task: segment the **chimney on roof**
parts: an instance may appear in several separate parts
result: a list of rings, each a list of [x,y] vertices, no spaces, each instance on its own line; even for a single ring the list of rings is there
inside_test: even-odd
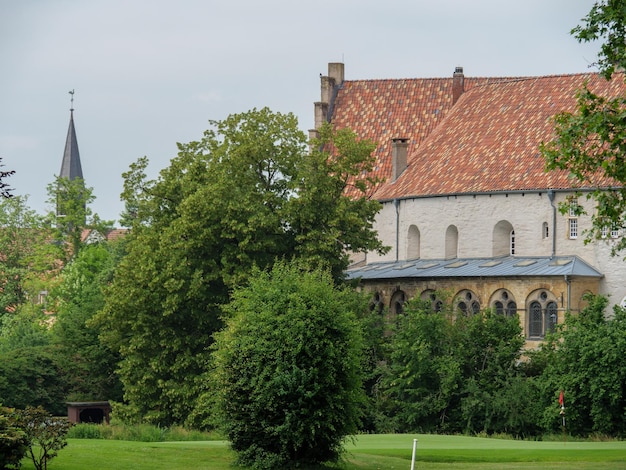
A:
[[[455,69],[453,76],[453,81],[452,90],[453,98],[452,103],[455,104],[463,93],[464,91],[464,78],[463,67],[457,66]]]
[[[321,96],[320,101],[314,103],[314,129],[319,129],[323,123],[328,121],[331,104],[334,98],[335,90],[336,86],[341,85],[344,80],[344,63],[328,63],[328,75],[325,76],[320,73],[321,91]]]
[[[392,141],[392,182],[395,182],[402,173],[407,167],[408,139],[404,138],[393,138]]]

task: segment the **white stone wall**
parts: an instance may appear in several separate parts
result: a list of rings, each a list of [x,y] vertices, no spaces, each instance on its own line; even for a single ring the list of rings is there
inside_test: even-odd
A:
[[[374,253],[368,253],[367,262],[405,260],[410,252],[407,246],[409,227],[414,224],[419,230],[419,257],[423,259],[440,259],[446,256],[446,230],[451,225],[457,226],[458,234],[458,258],[492,257],[494,253],[494,228],[501,220],[510,223],[515,232],[515,256],[551,256],[553,248],[553,235],[555,239],[555,255],[577,255],[604,274],[605,278],[601,281],[600,294],[609,295],[612,303],[620,303],[626,295],[626,265],[621,254],[616,257],[610,257],[610,240],[584,245],[584,231],[591,226],[591,216],[578,216],[579,234],[577,239],[569,239],[568,216],[556,211],[556,228],[553,223],[553,210],[547,191],[532,193],[518,193],[483,195],[470,195],[421,198],[385,202],[377,218],[376,228],[382,241],[393,248],[386,255],[380,256]],[[556,192],[554,206],[573,194]],[[582,196],[580,202],[588,212],[592,211],[593,203]],[[548,237],[543,230],[544,222],[548,227]],[[396,249],[396,236],[399,242]],[[398,212],[398,221],[396,217],[396,208]]]

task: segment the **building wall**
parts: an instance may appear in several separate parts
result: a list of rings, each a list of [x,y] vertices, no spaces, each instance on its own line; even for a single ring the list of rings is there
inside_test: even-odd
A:
[[[570,216],[554,210],[562,202],[567,202],[574,193],[560,192],[555,194],[553,202],[544,192],[482,195],[462,195],[412,199],[385,202],[376,222],[376,227],[383,242],[393,248],[387,254],[380,256],[374,253],[367,253],[366,262],[405,260],[414,258],[439,259],[450,257],[449,227],[454,226],[458,235],[457,258],[477,258],[509,255],[511,228],[515,233],[515,256],[526,257],[555,255],[560,256],[576,255],[604,274],[603,279],[587,278],[567,279],[563,277],[537,278],[405,279],[364,283],[364,289],[377,296],[381,304],[389,310],[392,322],[397,299],[409,299],[423,296],[435,291],[445,292],[453,306],[458,296],[469,291],[482,308],[493,306],[494,298],[504,289],[516,303],[519,317],[529,348],[536,347],[538,339],[529,337],[529,304],[543,291],[558,305],[558,323],[563,323],[565,311],[579,312],[586,304],[582,296],[587,293],[598,293],[609,296],[612,303],[620,303],[626,295],[626,264],[621,256],[611,257],[612,238],[584,244],[584,232],[591,227],[591,215],[578,216],[578,238],[570,239],[569,226]],[[580,203],[591,209],[591,202],[581,199]]]

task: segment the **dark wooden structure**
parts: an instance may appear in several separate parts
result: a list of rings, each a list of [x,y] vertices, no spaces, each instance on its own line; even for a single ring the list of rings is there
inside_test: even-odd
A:
[[[104,423],[109,424],[110,420],[111,406],[108,401],[96,401],[92,402],[67,402],[68,412],[68,418],[71,423],[91,423],[100,424]]]

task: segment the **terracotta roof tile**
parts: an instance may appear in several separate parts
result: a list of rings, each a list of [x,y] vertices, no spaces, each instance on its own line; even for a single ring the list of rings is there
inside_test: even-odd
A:
[[[514,190],[570,188],[572,184],[566,172],[544,172],[545,162],[539,152],[539,143],[552,137],[552,116],[561,111],[574,109],[576,91],[588,79],[593,90],[612,95],[626,92],[626,86],[621,79],[607,82],[595,73],[557,76],[505,78],[464,78],[465,91],[455,105],[451,104],[453,78],[345,81],[338,91],[333,108],[332,122],[337,128],[349,127],[361,137],[377,142],[375,175],[386,180],[375,193],[375,197],[382,200],[400,197]],[[396,182],[390,182],[392,167],[392,138],[406,138],[409,142],[408,167]]]

